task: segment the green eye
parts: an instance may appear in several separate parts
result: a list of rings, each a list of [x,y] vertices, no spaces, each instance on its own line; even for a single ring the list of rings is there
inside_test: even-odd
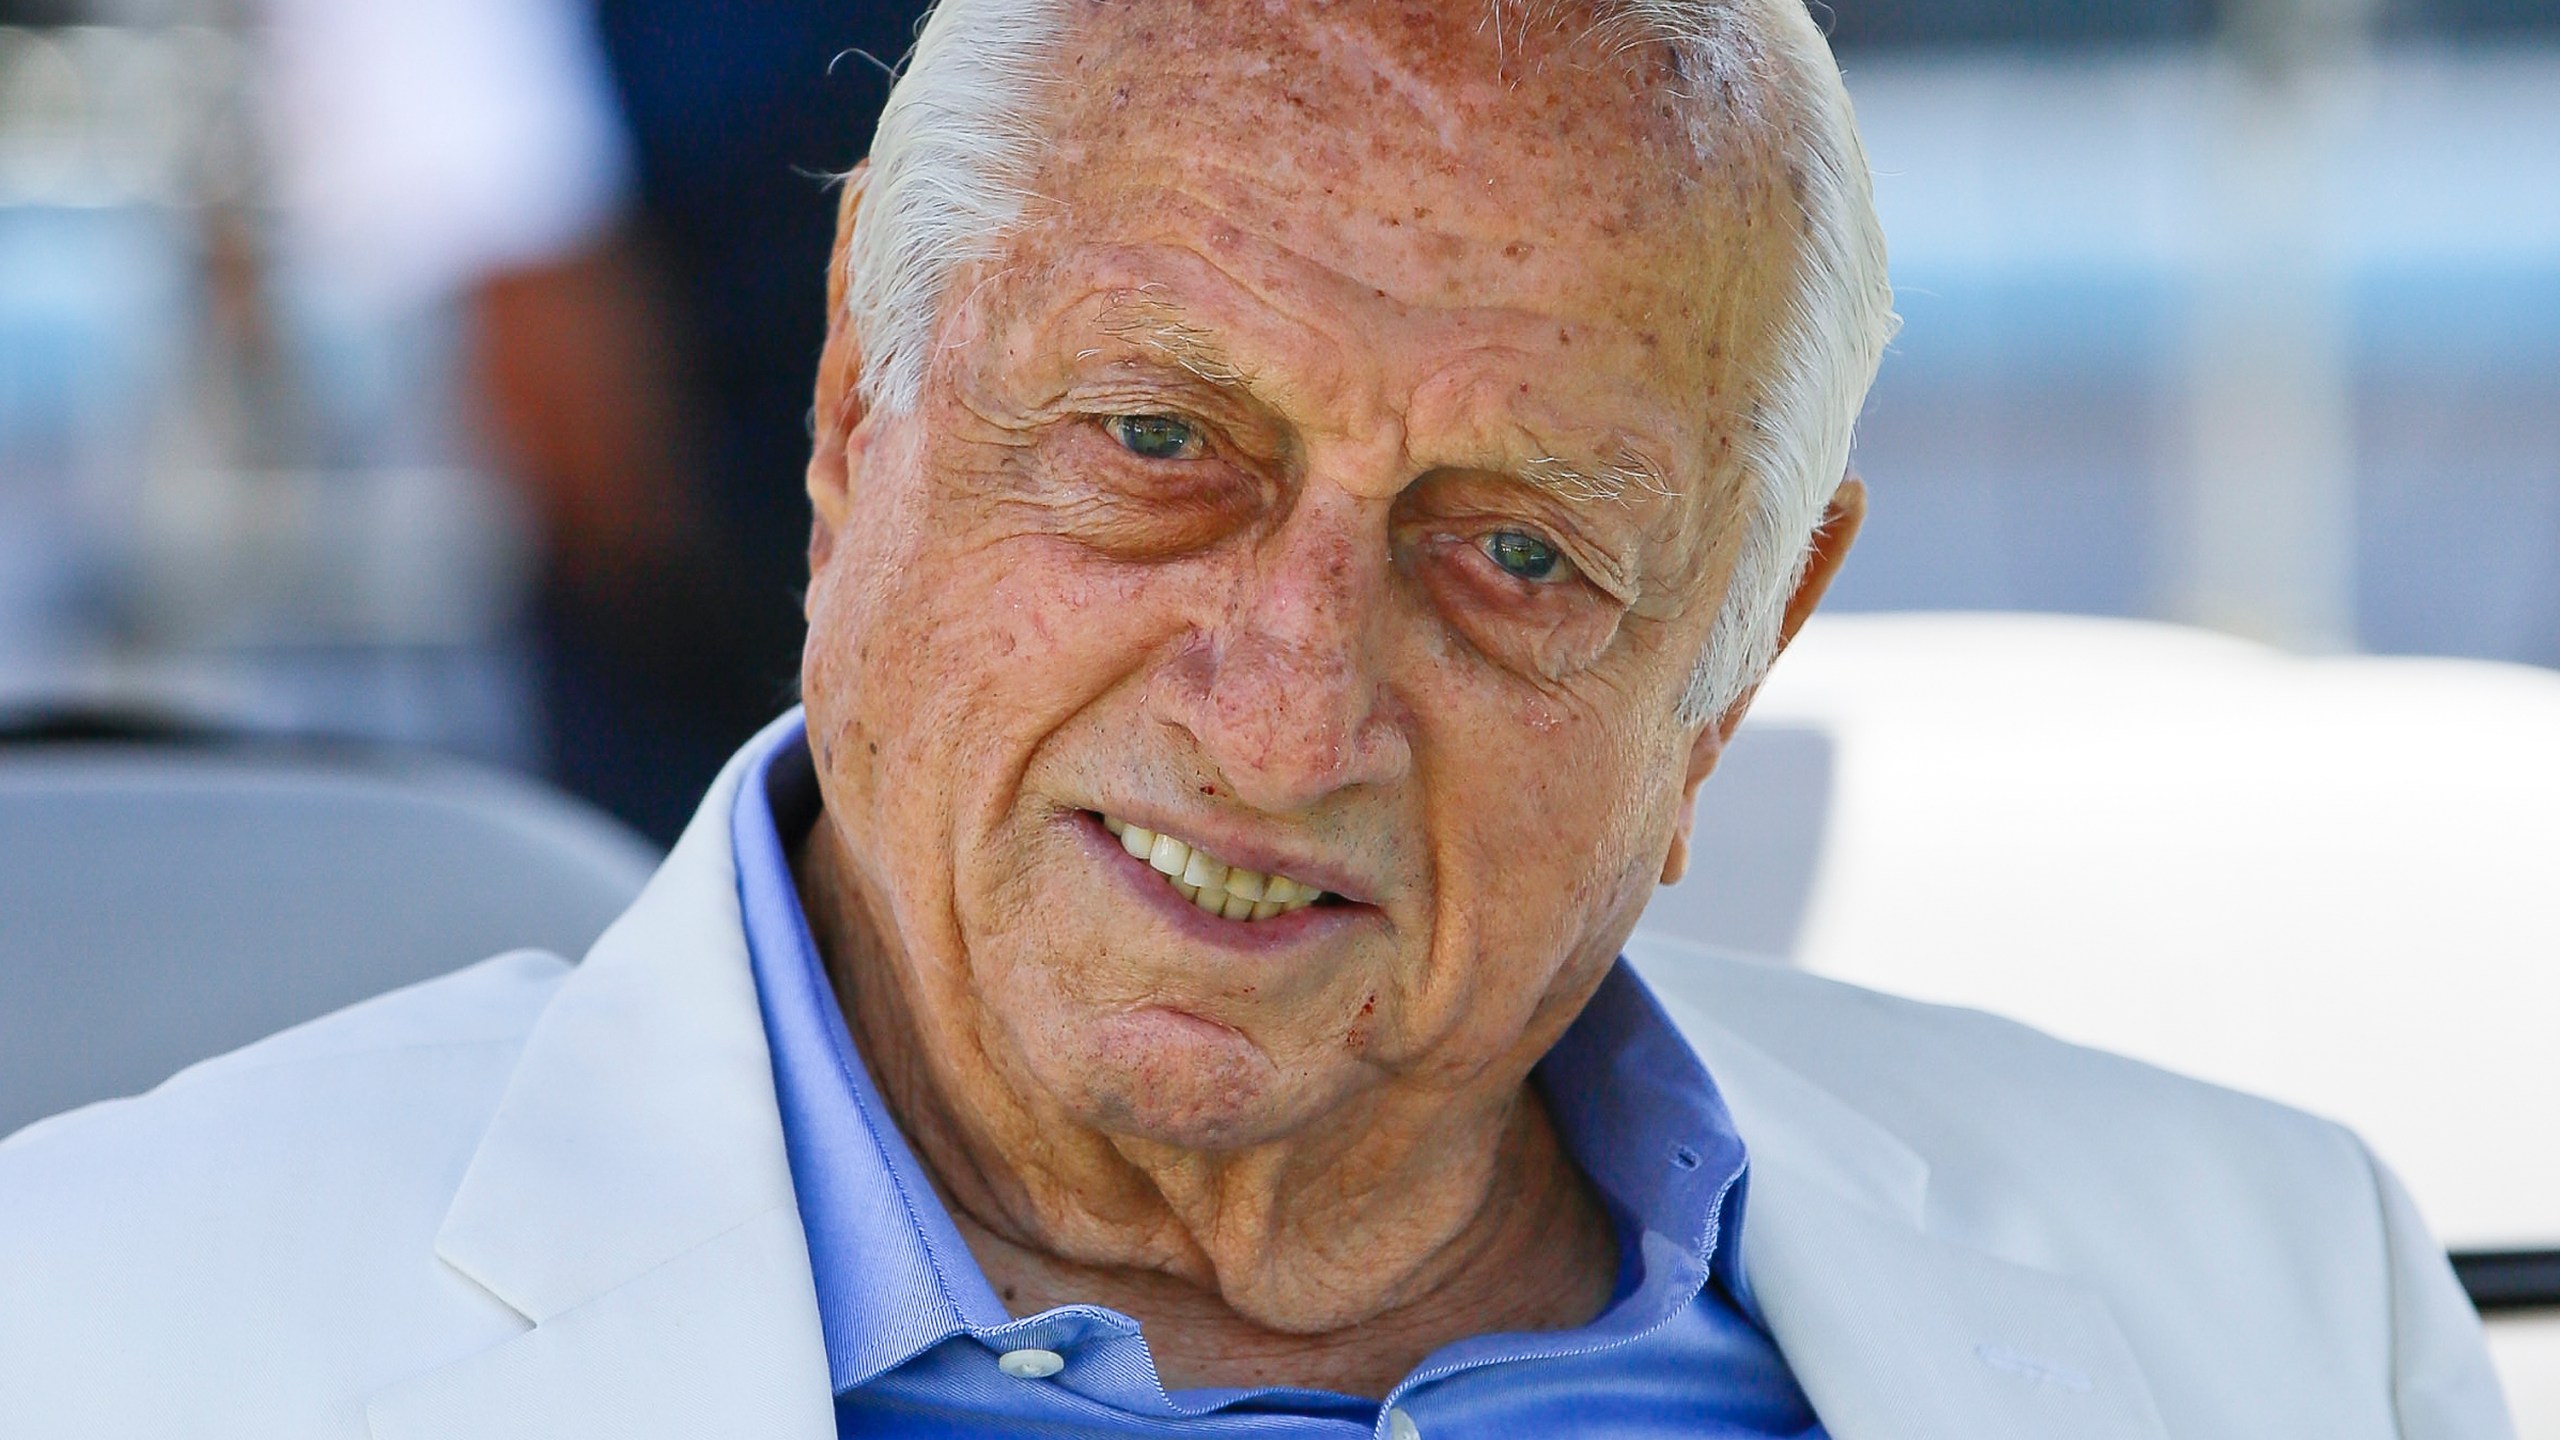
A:
[[[1533,535],[1517,531],[1500,531],[1487,536],[1480,544],[1486,556],[1507,573],[1524,580],[1543,581],[1555,577],[1567,563],[1557,548]]]
[[[1159,460],[1178,460],[1194,458],[1200,453],[1202,442],[1198,430],[1189,422],[1172,415],[1113,415],[1105,419],[1104,428],[1128,451],[1144,458]]]

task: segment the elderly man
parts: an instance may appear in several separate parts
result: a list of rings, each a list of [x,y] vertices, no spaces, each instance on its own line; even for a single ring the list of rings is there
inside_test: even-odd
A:
[[[950,0],[931,22],[845,202],[816,410],[806,703],[734,760],[654,886],[582,963],[510,956],[206,1063],[146,1097],[37,1127],[0,1155],[0,1429],[12,1435],[794,1435],[2479,1437],[2506,1430],[2475,1322],[2399,1187],[2341,1130],[1993,1023],[1704,955],[1654,954],[1652,990],[1619,954],[1653,884],[1682,872],[1689,807],[1766,666],[1839,566],[1862,513],[1845,450],[1891,318],[1862,157],[1827,49],[1795,0],[1625,0],[1580,4]]]

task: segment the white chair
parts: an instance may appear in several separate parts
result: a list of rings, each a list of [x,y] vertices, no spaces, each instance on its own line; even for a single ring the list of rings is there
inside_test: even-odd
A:
[[[189,745],[0,745],[0,1135],[61,1109],[146,1088],[186,1065],[346,1004],[516,947],[537,946],[575,958],[633,898],[659,858],[646,842],[602,814],[532,783],[447,761],[366,753]]]

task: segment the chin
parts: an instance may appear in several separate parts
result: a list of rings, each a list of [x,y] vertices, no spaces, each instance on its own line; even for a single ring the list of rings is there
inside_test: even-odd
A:
[[[1167,1008],[1148,1007],[1096,1020],[1072,1041],[1033,1061],[1047,1087],[1087,1124],[1106,1134],[1192,1151],[1235,1151],[1285,1138],[1311,1121],[1310,1105],[1266,1054],[1234,1027]]]

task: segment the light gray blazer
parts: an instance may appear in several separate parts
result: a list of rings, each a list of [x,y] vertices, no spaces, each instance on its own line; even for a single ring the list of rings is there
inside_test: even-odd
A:
[[[46,1121],[0,1144],[0,1435],[12,1439],[320,1436],[831,1440],[827,1367],[742,935],[726,820],[742,766],[733,762],[657,878],[579,966],[525,952],[375,1000],[190,1069],[149,1094]],[[1753,1155],[1744,1260],[1778,1342],[1837,1440],[2278,1440],[2485,1440],[2510,1434],[2476,1320],[2400,1186],[2341,1128],[1965,1012],[1921,1006],[1747,961],[1640,942],[1631,950],[1725,1091]]]

